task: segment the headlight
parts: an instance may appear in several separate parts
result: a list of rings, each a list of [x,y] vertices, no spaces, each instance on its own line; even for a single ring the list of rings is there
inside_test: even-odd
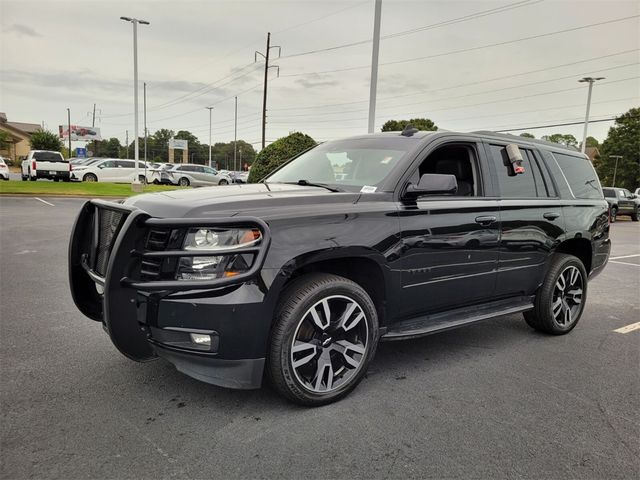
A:
[[[259,229],[229,229],[207,228],[193,228],[188,231],[184,241],[183,248],[186,252],[191,251],[202,251],[211,252],[212,256],[184,256],[179,259],[176,278],[180,280],[209,280],[217,278],[233,276],[249,269],[253,258],[253,254],[225,255],[215,255],[216,251],[247,247],[256,245],[262,240],[262,235]]]

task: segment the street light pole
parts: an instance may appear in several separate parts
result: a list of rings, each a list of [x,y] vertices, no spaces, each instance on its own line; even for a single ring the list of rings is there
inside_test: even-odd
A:
[[[70,159],[72,155],[71,142],[71,133],[70,112],[70,108],[67,108],[68,116],[68,141],[69,149],[68,156]]]
[[[579,82],[582,83],[588,82],[589,84],[585,119],[583,133],[583,139],[581,149],[582,153],[585,153],[586,149],[586,143],[588,126],[590,109],[592,90],[594,82],[604,79],[605,77],[585,77],[579,80]]]
[[[618,163],[619,159],[624,158],[620,155],[610,155],[609,158],[615,158],[615,163],[613,179],[612,183],[612,187],[615,187],[616,176],[617,172]]]
[[[212,110],[213,108],[214,107],[210,106],[205,108],[209,110],[209,163],[209,167],[212,167],[212,114]]]
[[[138,117],[139,113],[138,104],[138,75],[137,52],[137,24],[149,25],[148,21],[127,17],[119,17],[123,20],[132,23],[133,27],[133,48],[134,70],[134,149],[135,177],[132,183],[132,189],[135,191],[141,191],[139,176],[139,167],[138,163],[139,159]]]
[[[381,12],[382,0],[376,0],[375,2],[374,25],[373,42],[370,85],[369,113],[368,120],[368,133],[374,133],[375,125],[375,115],[377,88],[378,66],[379,51]]]
[[[144,135],[144,159],[145,165],[146,167],[147,157],[147,132],[146,109],[146,82],[144,82],[143,85],[143,113]]]
[[[234,170],[238,171],[237,170],[236,168],[237,146],[237,95],[235,98],[235,109],[234,130],[234,153],[233,162]]]

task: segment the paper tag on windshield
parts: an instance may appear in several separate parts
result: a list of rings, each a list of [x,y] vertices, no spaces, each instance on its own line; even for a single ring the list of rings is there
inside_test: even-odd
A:
[[[372,193],[376,192],[377,188],[378,187],[372,186],[368,186],[366,185],[362,187],[361,192],[362,193]]]

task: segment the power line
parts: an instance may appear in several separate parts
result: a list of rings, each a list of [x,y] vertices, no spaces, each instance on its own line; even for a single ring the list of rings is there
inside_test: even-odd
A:
[[[379,37],[381,40],[385,40],[437,28],[467,21],[486,16],[500,13],[517,8],[528,6],[545,1],[543,0],[524,0],[503,6],[497,7],[467,15],[420,27],[409,30],[397,32]],[[337,50],[372,43],[370,38],[365,40],[357,41],[344,44],[287,55],[282,57],[284,59],[292,58]]]
[[[612,57],[639,51],[637,48],[614,53],[582,60],[524,72],[482,80],[441,88],[436,90],[422,91],[396,95],[380,97],[380,101],[384,100],[424,94],[436,91],[441,91],[447,89],[457,88],[491,82],[505,79],[518,77],[560,68]],[[270,111],[300,110],[304,109],[323,108],[336,106],[353,105],[361,103],[367,103],[369,100],[363,100],[359,101],[343,102],[338,103],[289,107],[270,109]]]
[[[584,125],[584,120],[581,121],[571,122],[567,123],[551,124],[546,125],[532,126],[520,128],[512,128],[505,130],[494,130],[495,133],[505,133],[511,131],[533,130],[535,129],[550,128],[563,126],[578,125]],[[594,123],[615,121],[618,117],[613,117],[609,118],[594,120],[589,120],[588,124],[589,123]]]
[[[380,66],[388,66],[424,60],[473,51],[516,43],[580,30],[623,21],[640,17],[640,15],[634,15],[611,20],[550,32],[500,42],[461,49],[430,55],[394,61],[390,62],[380,63]],[[343,72],[370,68],[368,64],[363,66],[349,67],[345,68],[321,71],[282,75],[282,77],[289,77],[314,75]]]
[[[274,35],[286,32],[321,20],[345,11],[362,5],[370,2],[368,0],[366,1],[360,2],[341,9],[337,10],[333,12],[311,20],[288,27],[278,31],[273,32]]]

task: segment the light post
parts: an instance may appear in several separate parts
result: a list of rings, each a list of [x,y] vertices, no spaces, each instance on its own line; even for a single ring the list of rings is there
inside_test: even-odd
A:
[[[139,159],[138,117],[138,76],[137,53],[137,24],[149,25],[148,21],[123,16],[119,18],[133,24],[133,48],[134,70],[134,150],[135,176],[132,185],[132,190],[137,191],[141,191],[141,186],[139,178],[139,167],[138,163]]]
[[[613,179],[612,183],[612,187],[615,187],[616,176],[617,172],[618,163],[619,159],[624,158],[620,155],[610,155],[609,158],[615,158],[615,163]]]
[[[209,160],[209,167],[212,167],[212,136],[211,132],[212,124],[212,112],[213,106],[208,106],[210,107],[204,107],[209,110]]]
[[[582,153],[585,153],[586,149],[586,143],[588,126],[590,109],[591,97],[593,85],[594,82],[604,79],[605,77],[585,77],[579,80],[580,84],[581,83],[589,82],[588,93],[585,120],[584,125],[582,146],[581,149]]]

